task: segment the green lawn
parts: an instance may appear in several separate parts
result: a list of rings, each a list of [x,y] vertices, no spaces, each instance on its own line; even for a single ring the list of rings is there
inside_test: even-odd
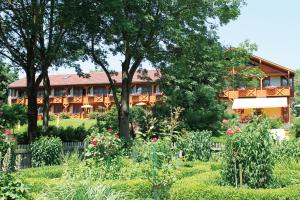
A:
[[[70,126],[75,128],[82,125],[87,129],[89,128],[96,123],[96,121],[95,119],[91,119],[85,118],[87,119],[76,119],[73,118],[69,119],[60,119],[58,123],[57,120],[50,121],[49,124],[51,126],[67,127]],[[16,126],[15,131],[19,133],[25,132],[27,129],[27,124],[24,125],[19,127],[17,127]],[[42,122],[40,119],[38,122],[38,126],[42,126]]]

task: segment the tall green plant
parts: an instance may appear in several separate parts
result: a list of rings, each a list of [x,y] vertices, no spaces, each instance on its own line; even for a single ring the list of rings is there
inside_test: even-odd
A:
[[[55,165],[60,164],[61,160],[61,156],[63,149],[63,145],[61,139],[54,137],[40,137],[40,138],[33,143],[32,143],[31,147],[32,159],[32,166],[37,167],[45,165]]]
[[[240,130],[234,131],[227,131],[227,136],[226,147],[223,158],[224,166],[222,173],[222,177],[225,182],[237,187],[246,185],[252,188],[264,188],[268,187],[271,182],[273,176],[274,161],[274,157],[272,153],[273,140],[271,136],[269,131],[270,125],[267,119],[256,118],[250,123]]]

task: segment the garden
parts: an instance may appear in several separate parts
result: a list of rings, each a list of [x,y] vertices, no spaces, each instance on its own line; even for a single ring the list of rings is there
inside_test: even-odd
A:
[[[129,141],[121,138],[117,128],[116,110],[97,116],[96,123],[86,130],[87,134],[83,140],[85,144],[84,151],[75,150],[68,152],[64,152],[62,139],[57,135],[47,135],[42,136],[30,145],[32,168],[22,169],[16,169],[15,163],[17,159],[15,153],[17,136],[9,129],[1,128],[1,162],[2,166],[1,179],[1,198],[8,199],[169,199],[300,199],[300,148],[299,141],[295,138],[288,141],[277,141],[269,132],[275,121],[262,116],[254,117],[248,124],[240,124],[236,117],[224,119],[220,131],[221,136],[215,137],[213,131],[187,131],[180,116],[184,109],[178,108],[173,109],[168,118],[158,121],[151,110],[135,107],[131,114],[131,123],[138,123],[140,126],[133,139]],[[222,142],[222,148],[218,150],[212,150],[212,145],[215,141]]]

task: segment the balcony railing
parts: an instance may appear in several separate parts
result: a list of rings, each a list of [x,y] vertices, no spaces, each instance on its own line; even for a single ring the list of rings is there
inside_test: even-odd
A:
[[[93,104],[102,103],[106,106],[110,106],[114,103],[114,99],[112,95],[104,96],[95,96],[89,95],[91,96],[50,96],[49,99],[50,104],[62,104],[66,107],[70,105],[71,104]],[[131,105],[134,105],[138,103],[144,103],[147,105],[152,105],[159,101],[163,95],[162,93],[155,93],[151,94],[136,94],[130,95],[130,99],[129,100]],[[28,98],[23,97],[25,98],[16,98],[12,99],[12,103],[27,105],[28,103]],[[43,104],[43,98],[38,96],[37,101],[39,105]]]
[[[226,98],[232,99],[246,97],[286,97],[291,96],[291,91],[290,87],[277,87],[271,88],[253,88],[241,89],[233,90],[227,89],[223,91],[223,94],[221,94],[221,97]]]

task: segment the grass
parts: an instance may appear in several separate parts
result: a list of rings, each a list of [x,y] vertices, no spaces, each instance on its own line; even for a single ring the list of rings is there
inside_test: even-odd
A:
[[[57,120],[54,120],[49,122],[49,126],[53,126],[66,127],[70,126],[75,128],[80,126],[83,125],[87,129],[89,128],[96,123],[96,120],[94,119],[88,119],[90,118],[83,119],[79,119],[72,118],[68,119],[60,119],[58,123]],[[16,127],[15,130],[18,133],[22,133],[26,131],[27,131],[27,124],[23,125],[19,127]],[[42,126],[42,122],[40,119],[38,122],[38,126]]]

